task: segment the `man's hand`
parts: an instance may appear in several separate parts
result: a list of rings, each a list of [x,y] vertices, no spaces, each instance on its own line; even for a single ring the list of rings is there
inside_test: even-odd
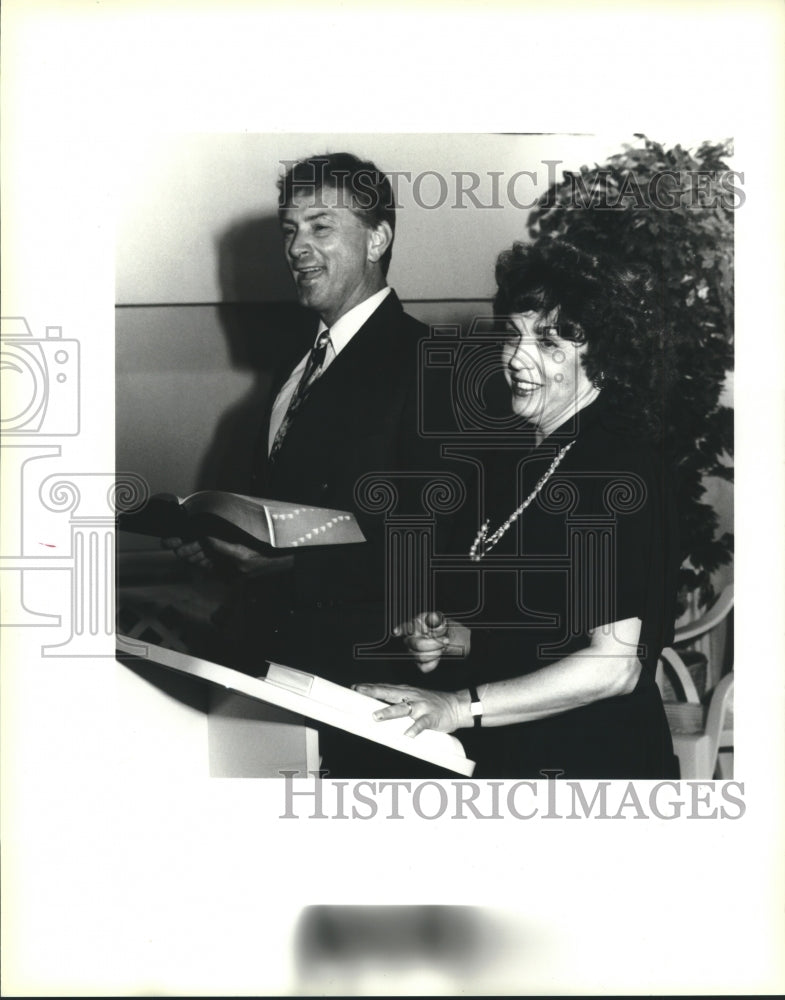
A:
[[[169,537],[161,540],[163,547],[172,551],[180,559],[197,568],[208,571],[214,569],[214,565],[199,541],[185,543],[180,537]]]
[[[440,612],[425,612],[406,622],[394,627],[393,635],[404,637],[404,644],[415,660],[421,672],[425,673],[433,671],[438,665],[443,655],[463,657],[468,654],[470,647],[470,629],[447,619]]]
[[[212,570],[227,568],[244,576],[264,575],[283,571],[293,566],[293,554],[287,553],[266,554],[239,543],[230,543],[214,537],[208,537],[200,541],[185,543],[180,538],[169,538],[161,540],[164,547],[173,550],[176,556],[201,569]]]
[[[277,553],[273,555],[264,553],[239,543],[231,543],[217,538],[209,537],[206,541],[211,556],[215,562],[224,564],[244,576],[260,575],[279,571],[293,566],[293,555],[289,553]]]

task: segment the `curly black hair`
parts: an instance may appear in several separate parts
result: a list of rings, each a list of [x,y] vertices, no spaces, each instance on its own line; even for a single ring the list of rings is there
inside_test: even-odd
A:
[[[646,266],[631,266],[606,255],[586,252],[558,237],[543,237],[530,244],[517,243],[499,255],[496,266],[497,292],[493,303],[497,319],[519,312],[541,313],[547,325],[556,325],[562,339],[588,344],[582,361],[587,375],[596,384],[602,384],[604,396],[624,418],[631,431],[658,438],[663,432],[664,412],[673,367],[669,361],[669,338],[666,334],[656,282]]]

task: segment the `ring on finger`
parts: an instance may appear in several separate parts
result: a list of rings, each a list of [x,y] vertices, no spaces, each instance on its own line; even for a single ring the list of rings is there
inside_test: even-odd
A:
[[[411,715],[413,710],[412,705],[408,698],[403,697],[405,698],[401,698],[400,704],[406,705],[407,709],[407,715]]]

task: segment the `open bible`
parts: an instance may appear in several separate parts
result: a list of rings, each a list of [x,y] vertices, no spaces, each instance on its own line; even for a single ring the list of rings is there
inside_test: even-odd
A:
[[[117,525],[119,530],[160,537],[179,537],[187,541],[210,536],[259,548],[260,544],[280,548],[353,543],[363,542],[365,538],[353,514],[349,512],[271,500],[219,491],[201,491],[184,498],[166,493],[155,494],[140,508],[118,514]]]

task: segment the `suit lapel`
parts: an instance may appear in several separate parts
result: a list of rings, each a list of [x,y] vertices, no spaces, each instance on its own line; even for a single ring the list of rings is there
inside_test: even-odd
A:
[[[308,314],[308,323],[293,322],[291,339],[282,353],[283,357],[275,368],[263,412],[259,431],[254,450],[254,470],[253,477],[255,490],[265,490],[269,465],[268,454],[268,441],[270,421],[273,407],[278,394],[296,366],[312,345],[315,338],[318,321],[306,310],[301,311]]]
[[[313,420],[335,424],[354,420],[358,412],[366,412],[366,404],[378,394],[380,383],[388,375],[401,347],[397,332],[398,322],[403,311],[396,294],[392,291],[314,384],[292,425],[309,423]]]
[[[330,447],[329,442],[337,440],[349,440],[363,434],[367,427],[376,425],[367,417],[388,405],[383,389],[398,366],[403,345],[399,333],[403,309],[395,293],[391,292],[314,384],[291,423],[274,466],[270,466],[267,453],[269,418],[276,395],[302,356],[298,356],[279,376],[271,390],[264,427],[257,451],[257,492],[271,489],[270,475],[275,481],[291,463],[308,463],[315,451]]]

